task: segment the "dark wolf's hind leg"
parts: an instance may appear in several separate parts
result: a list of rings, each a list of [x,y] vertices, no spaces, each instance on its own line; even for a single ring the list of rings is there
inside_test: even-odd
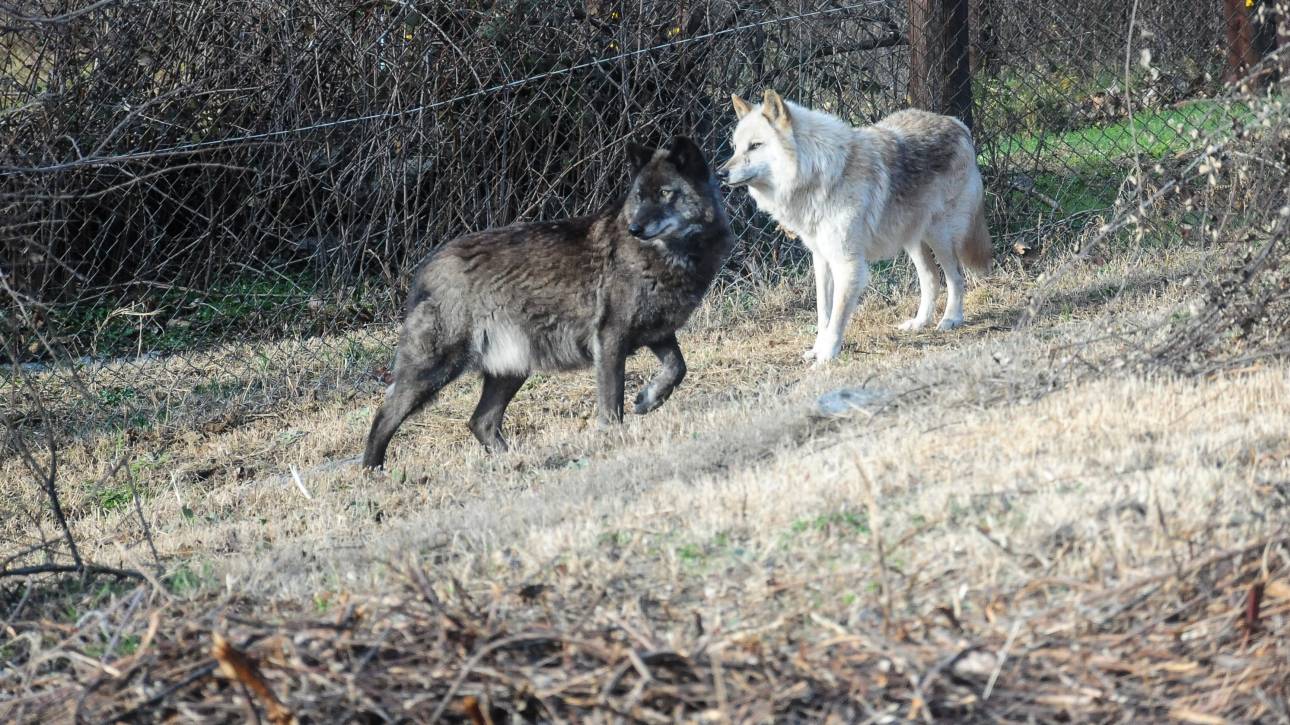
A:
[[[409,363],[400,359],[396,365],[396,380],[374,418],[368,437],[363,462],[363,467],[376,468],[383,465],[391,437],[406,418],[430,401],[441,389],[461,374],[465,367],[465,356],[456,351],[434,359]]]
[[[666,401],[676,386],[682,382],[687,370],[681,350],[674,334],[670,334],[663,340],[648,346],[658,358],[662,367],[636,397],[634,411],[637,415],[643,415],[656,409]]]
[[[502,422],[507,406],[526,380],[528,375],[495,375],[485,372],[482,393],[476,409],[469,422],[469,428],[482,445],[490,452],[505,451],[509,447],[501,434]]]

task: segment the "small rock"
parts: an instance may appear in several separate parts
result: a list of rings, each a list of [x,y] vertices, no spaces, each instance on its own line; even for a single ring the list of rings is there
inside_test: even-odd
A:
[[[862,410],[872,412],[887,399],[887,393],[880,390],[861,387],[857,388],[845,388],[829,391],[817,399],[813,412],[818,416],[826,418],[844,418],[849,417]]]
[[[973,677],[978,678],[987,678],[992,674],[997,665],[996,657],[991,653],[979,650],[975,650],[960,658],[955,662],[952,668],[955,675],[965,678]]]

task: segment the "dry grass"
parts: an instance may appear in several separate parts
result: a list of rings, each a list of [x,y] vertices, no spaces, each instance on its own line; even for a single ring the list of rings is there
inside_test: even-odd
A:
[[[373,380],[315,400],[304,394],[256,414],[123,434],[97,432],[62,446],[60,474],[72,528],[89,559],[148,570],[150,559],[133,506],[108,507],[91,485],[108,462],[126,454],[153,540],[171,574],[165,588],[104,596],[96,617],[40,617],[50,629],[11,630],[24,644],[23,665],[0,675],[0,687],[25,694],[8,705],[20,716],[66,712],[60,702],[96,677],[100,687],[82,703],[95,718],[145,703],[151,714],[237,718],[246,700],[208,676],[151,699],[191,674],[210,674],[207,633],[228,630],[263,660],[270,690],[299,713],[326,720],[343,712],[428,719],[443,705],[453,717],[504,716],[529,701],[540,718],[858,719],[960,717],[1105,719],[1127,712],[1146,718],[1287,718],[1284,637],[1290,608],[1285,508],[1290,504],[1290,367],[1277,361],[1200,380],[1151,375],[1114,365],[1193,293],[1186,281],[1204,262],[1197,252],[1137,248],[1070,270],[1047,289],[1050,305],[1035,326],[1010,329],[1037,284],[1030,273],[1011,268],[969,293],[969,326],[953,333],[898,333],[892,326],[915,306],[904,277],[871,295],[852,324],[843,360],[823,371],[802,366],[813,316],[801,288],[790,286],[714,299],[682,340],[692,374],[664,408],[612,432],[595,431],[591,375],[541,376],[525,386],[507,416],[514,451],[491,459],[481,453],[464,426],[477,393],[474,381],[454,386],[394,439],[389,477],[362,476],[353,465],[382,386]],[[42,500],[18,460],[0,462],[0,494],[25,514],[0,521],[0,538],[15,549],[28,543]],[[815,413],[817,397],[842,387],[864,387],[870,401],[840,418]],[[1237,626],[1253,583],[1268,593],[1245,631]],[[132,635],[139,651],[125,656],[102,642]],[[628,369],[638,383],[653,362],[638,354]],[[79,651],[41,660],[32,653],[60,647]],[[53,668],[78,677],[34,683]],[[148,635],[147,611],[158,611],[158,628]]]
[[[227,362],[245,350],[220,350],[194,361],[158,361],[145,374],[166,392],[172,419],[141,429],[97,429],[63,444],[59,453],[63,503],[90,558],[143,566],[127,554],[143,543],[138,521],[129,507],[94,485],[108,462],[128,457],[130,473],[116,484],[133,483],[143,495],[153,535],[163,555],[217,565],[250,553],[257,561],[281,544],[319,551],[336,549],[343,560],[347,537],[361,539],[371,555],[374,530],[388,530],[391,551],[409,547],[399,530],[453,531],[458,526],[420,518],[424,513],[462,517],[461,505],[493,520],[483,527],[510,536],[510,507],[523,497],[569,497],[557,506],[597,498],[596,481],[607,481],[611,493],[626,479],[640,487],[674,478],[691,481],[706,471],[739,469],[801,446],[814,431],[807,414],[815,397],[831,388],[870,380],[875,387],[945,409],[946,401],[930,401],[912,378],[918,368],[937,372],[944,395],[961,395],[983,375],[1002,376],[1026,386],[1044,371],[1032,359],[1000,367],[989,358],[1007,345],[1031,357],[1087,337],[1085,319],[1102,322],[1157,296],[1178,294],[1168,280],[1185,276],[1197,257],[1183,254],[1160,264],[1155,277],[1145,277],[1130,258],[1092,268],[1066,282],[1047,328],[1017,334],[1006,330],[1030,289],[1023,276],[1006,274],[971,293],[974,325],[950,335],[900,333],[890,328],[914,301],[905,290],[879,289],[856,317],[842,362],[823,372],[806,368],[798,355],[810,340],[813,315],[801,287],[783,286],[752,295],[726,294],[705,308],[683,341],[692,372],[674,399],[648,418],[631,417],[623,431],[603,433],[594,429],[593,375],[536,376],[512,403],[506,424],[517,451],[494,459],[483,454],[464,425],[477,397],[477,381],[462,379],[406,426],[393,444],[389,479],[364,477],[352,467],[384,385],[357,368],[333,375],[334,391],[314,401],[301,380],[318,379],[331,360],[319,355],[312,369],[300,369],[298,353],[256,375],[234,377]],[[37,513],[45,504],[18,457],[0,467],[0,493]],[[631,382],[639,385],[655,363],[642,353],[630,365]],[[281,572],[250,564],[236,574],[251,581],[270,571],[282,586]],[[12,519],[5,536],[18,541],[29,522]],[[305,499],[291,472],[294,466],[312,499]],[[271,407],[256,405],[256,394],[277,403]],[[325,349],[344,348],[343,341],[329,340]],[[959,376],[939,371],[948,365],[960,368]],[[479,522],[463,521],[462,529],[474,531]],[[1128,314],[1130,325],[1149,318]]]

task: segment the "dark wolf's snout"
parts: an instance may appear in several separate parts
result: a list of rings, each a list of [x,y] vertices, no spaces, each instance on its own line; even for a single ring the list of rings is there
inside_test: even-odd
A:
[[[633,237],[641,241],[648,241],[660,235],[667,227],[662,210],[651,206],[644,206],[636,211],[626,225],[627,232]]]

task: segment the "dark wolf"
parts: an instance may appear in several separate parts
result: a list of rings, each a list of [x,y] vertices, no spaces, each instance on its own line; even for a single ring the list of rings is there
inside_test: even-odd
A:
[[[550,222],[525,223],[469,234],[446,243],[428,256],[415,271],[396,355],[393,381],[370,429],[362,465],[374,468],[383,464],[390,439],[404,420],[465,371],[480,370],[483,378],[482,394],[468,427],[488,450],[505,450],[501,424],[508,404],[532,372],[596,368],[600,425],[622,422],[625,359],[640,347],[649,347],[662,366],[635,399],[635,412],[642,415],[662,405],[687,371],[675,334],[697,308],[733,245],[733,237],[710,168],[698,147],[688,138],[677,136],[666,147],[655,150],[629,144],[630,191],[596,215]]]

